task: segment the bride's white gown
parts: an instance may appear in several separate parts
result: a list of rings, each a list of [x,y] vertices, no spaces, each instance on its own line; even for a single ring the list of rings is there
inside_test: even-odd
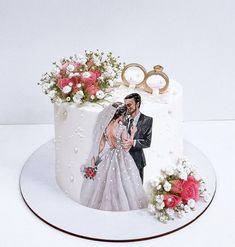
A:
[[[121,211],[139,209],[147,207],[147,198],[143,188],[139,172],[133,159],[129,152],[124,151],[121,146],[121,135],[125,128],[123,125],[119,124],[116,132],[117,146],[116,148],[111,146],[106,137],[105,146],[99,156],[101,160],[98,166],[97,174],[94,179],[84,179],[80,196],[80,201],[82,205],[93,208],[104,210],[117,211]]]

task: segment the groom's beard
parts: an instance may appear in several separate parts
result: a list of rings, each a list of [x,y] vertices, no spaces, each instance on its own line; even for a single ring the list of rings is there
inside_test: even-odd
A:
[[[133,117],[133,115],[135,115],[138,110],[138,108],[136,106],[135,108],[129,111],[128,112],[129,115]]]

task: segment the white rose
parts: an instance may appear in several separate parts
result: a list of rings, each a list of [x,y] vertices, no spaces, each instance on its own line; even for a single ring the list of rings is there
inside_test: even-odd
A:
[[[103,99],[105,95],[105,94],[102,90],[98,90],[96,93],[96,97],[99,99]]]
[[[83,72],[82,76],[84,77],[82,78],[89,78],[91,74],[89,73],[91,72]]]
[[[162,203],[158,203],[157,202],[156,207],[158,210],[162,210],[164,208],[165,204],[164,202],[160,202]]]
[[[193,199],[189,199],[187,203],[190,208],[194,208],[195,206],[195,200]]]
[[[67,67],[67,70],[71,72],[73,72],[75,68],[75,66],[71,64],[70,63]]]
[[[66,87],[63,87],[62,91],[64,91],[62,92],[66,94],[69,93],[72,89],[72,87],[68,86],[64,86]]]
[[[165,173],[170,176],[174,174],[174,170],[172,166],[171,168],[170,166],[165,169]]]
[[[151,214],[155,214],[156,210],[154,206],[155,205],[149,204],[148,206],[148,210]]]
[[[166,181],[163,186],[164,190],[168,192],[169,191],[171,190],[171,184],[167,181]]]
[[[179,173],[179,177],[184,180],[186,181],[188,176],[186,172],[184,171],[183,171]]]

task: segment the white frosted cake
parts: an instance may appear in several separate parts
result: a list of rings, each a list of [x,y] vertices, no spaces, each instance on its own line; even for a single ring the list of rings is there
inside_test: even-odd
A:
[[[183,94],[181,85],[170,79],[168,91],[163,94],[158,94],[154,92],[150,94],[140,89],[131,87],[127,87],[123,85],[114,89],[106,99],[98,103],[87,102],[81,105],[77,105],[73,103],[54,104],[55,124],[56,171],[56,179],[59,186],[69,197],[78,202],[80,201],[80,194],[81,188],[84,178],[81,172],[81,168],[87,160],[92,144],[92,138],[93,132],[98,115],[108,103],[112,102],[123,101],[126,95],[135,92],[141,95],[142,101],[140,112],[153,118],[152,139],[150,148],[144,149],[147,164],[144,169],[144,188],[149,180],[159,174],[161,168],[175,164],[179,158],[183,153],[182,115],[182,100]]]

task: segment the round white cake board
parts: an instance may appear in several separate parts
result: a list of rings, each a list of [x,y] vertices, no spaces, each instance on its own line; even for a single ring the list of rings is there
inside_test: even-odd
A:
[[[215,172],[211,164],[205,156],[194,146],[188,142],[184,142],[184,148],[185,154],[197,167],[200,175],[205,179],[211,199],[208,203],[200,202],[196,203],[196,210],[192,211],[182,218],[171,221],[166,224],[161,223],[148,212],[147,209],[118,212],[102,211],[82,206],[68,197],[59,187],[56,182],[55,175],[55,154],[53,141],[51,140],[37,149],[29,158],[26,162],[22,170],[20,178],[20,187],[21,193],[26,204],[33,212],[37,216],[46,223],[55,228],[62,231],[76,236],[94,240],[119,242],[144,240],[162,236],[183,228],[198,218],[208,207],[212,201],[216,190],[216,177]]]

